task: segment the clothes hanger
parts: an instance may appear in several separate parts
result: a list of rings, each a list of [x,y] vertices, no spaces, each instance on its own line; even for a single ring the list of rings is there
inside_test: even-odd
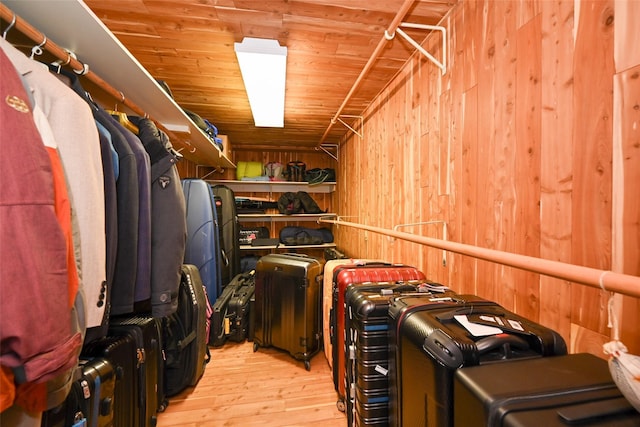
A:
[[[12,19],[8,26],[7,27],[3,32],[2,38],[6,40],[7,35],[9,31],[16,23],[17,17],[15,13],[13,13]]]
[[[42,48],[46,45],[47,41],[47,37],[43,33],[43,41],[39,44],[32,47],[31,52],[30,59],[32,59],[33,60],[35,55],[42,55],[43,51],[44,50]]]
[[[129,119],[126,113],[117,110],[117,102],[113,110],[106,110],[110,115],[117,119],[120,124],[132,132],[137,135],[139,134],[139,128],[133,123]],[[124,103],[125,99],[124,93],[120,92],[121,98],[122,96],[121,102]]]

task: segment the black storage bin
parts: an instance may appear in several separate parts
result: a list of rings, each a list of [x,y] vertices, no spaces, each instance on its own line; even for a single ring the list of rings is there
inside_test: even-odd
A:
[[[587,426],[640,426],[640,415],[624,398],[613,381],[606,362],[593,354],[582,353],[562,356],[524,360],[516,360],[501,364],[493,364],[460,369],[455,373],[454,388],[454,426],[459,427],[501,426],[508,427],[568,426],[572,425]]]

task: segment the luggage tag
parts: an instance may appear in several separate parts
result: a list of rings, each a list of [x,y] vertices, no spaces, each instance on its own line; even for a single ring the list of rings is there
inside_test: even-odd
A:
[[[520,320],[513,319],[503,316],[484,314],[471,314],[467,316],[469,321],[475,324],[478,324],[497,327],[506,332],[510,332],[522,334],[523,333],[527,333],[527,331]]]
[[[87,427],[87,420],[83,413],[81,412],[77,412],[74,417],[74,421],[73,422],[72,427]]]
[[[494,325],[488,325],[476,323],[470,321],[467,315],[457,315],[453,318],[471,334],[476,337],[483,336],[488,336],[503,333],[503,330],[498,327]]]

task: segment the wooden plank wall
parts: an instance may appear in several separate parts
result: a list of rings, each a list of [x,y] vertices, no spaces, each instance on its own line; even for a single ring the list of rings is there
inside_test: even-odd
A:
[[[363,114],[363,138],[348,133],[339,148],[337,211],[346,220],[438,238],[443,236],[443,224],[409,225],[417,222],[446,221],[448,240],[640,276],[640,201],[637,194],[640,169],[640,40],[634,25],[640,18],[640,3],[608,0],[595,1],[543,0],[493,1],[460,1],[442,23],[448,30],[446,75],[424,57],[413,56]],[[562,332],[572,352],[587,351],[602,356],[601,346],[611,338],[607,323],[608,292],[462,256],[431,248],[345,227],[335,229],[338,244],[354,257],[379,258],[416,265],[432,278],[463,292],[476,293]],[[639,317],[640,301],[636,298],[617,296],[615,307],[621,326],[621,338],[633,353],[640,354]],[[440,34],[433,33],[422,44],[437,57],[442,56]]]

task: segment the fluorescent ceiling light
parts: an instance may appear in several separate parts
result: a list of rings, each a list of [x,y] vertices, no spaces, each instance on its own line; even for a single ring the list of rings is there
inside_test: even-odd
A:
[[[287,48],[279,45],[278,40],[262,39],[245,37],[241,43],[235,43],[235,49],[255,123],[259,127],[284,127],[284,106],[286,71],[286,64]]]

